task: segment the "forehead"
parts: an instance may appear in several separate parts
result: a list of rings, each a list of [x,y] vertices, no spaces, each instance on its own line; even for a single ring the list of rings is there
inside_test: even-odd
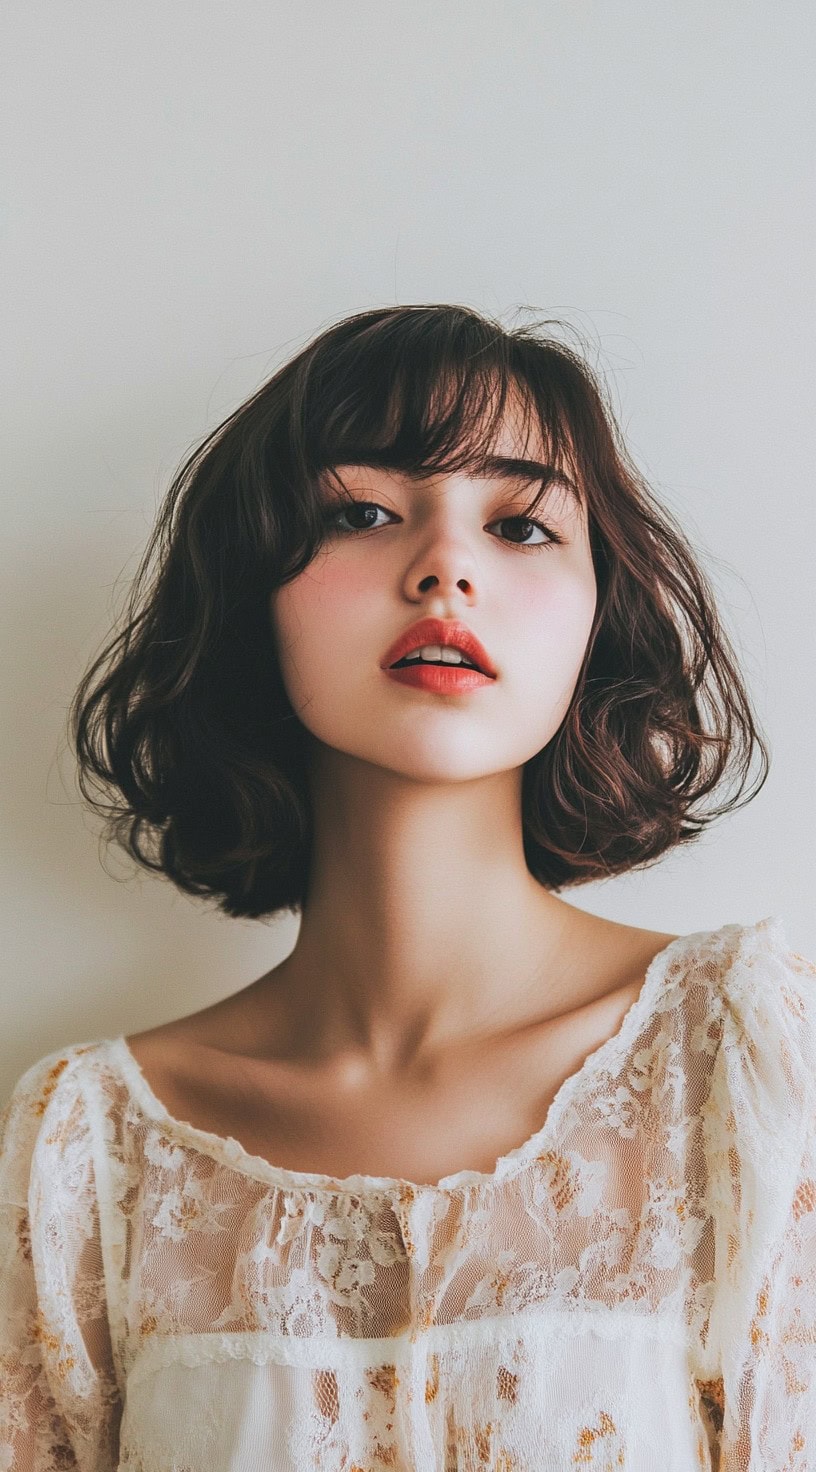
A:
[[[570,501],[580,510],[583,500],[580,484],[569,448],[570,437],[561,425],[556,432],[557,444],[551,443],[551,435],[543,426],[532,396],[523,392],[516,382],[508,384],[507,395],[501,416],[495,423],[490,436],[485,436],[483,425],[478,426],[475,438],[474,453],[468,464],[466,473],[474,477],[530,483],[537,481],[557,492],[560,487],[565,493],[565,501]]]
[[[503,399],[500,379],[487,384],[483,393],[469,396],[456,381],[439,378],[431,387],[422,410],[421,396],[405,404],[398,400],[390,407],[388,423],[372,435],[352,424],[326,455],[320,477],[324,484],[344,483],[349,471],[411,483],[421,491],[425,484],[449,478],[503,482],[512,492],[531,489],[536,507],[545,498],[549,509],[557,499],[559,512],[577,511],[582,520],[586,514],[585,495],[576,461],[571,432],[555,405],[539,406],[534,390],[514,379],[505,382]]]
[[[548,448],[545,443],[540,420],[533,403],[521,391],[517,384],[511,383],[508,387],[507,396],[501,417],[495,428],[492,447],[495,452],[504,455],[529,456],[542,460],[549,460]]]

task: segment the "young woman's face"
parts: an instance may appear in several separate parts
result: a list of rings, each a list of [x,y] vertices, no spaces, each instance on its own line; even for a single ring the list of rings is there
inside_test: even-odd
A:
[[[284,682],[293,710],[316,739],[337,751],[419,781],[471,780],[520,766],[544,747],[560,726],[573,694],[591,631],[597,593],[585,514],[568,490],[555,483],[528,520],[517,519],[533,494],[530,481],[459,473],[417,482],[398,472],[352,465],[334,467],[359,507],[338,502],[336,523],[316,557],[299,576],[270,595],[270,615]],[[424,617],[461,622],[475,634],[491,659],[496,678],[466,692],[442,693],[398,682],[385,668],[385,655],[398,636]],[[521,443],[517,405],[512,405],[492,449],[496,456],[544,459],[540,443]],[[553,543],[537,522],[563,540]]]

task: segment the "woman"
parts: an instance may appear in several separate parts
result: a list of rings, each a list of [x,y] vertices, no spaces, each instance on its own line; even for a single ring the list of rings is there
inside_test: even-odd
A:
[[[561,890],[650,864],[738,804],[756,750],[764,783],[769,761],[708,585],[688,543],[635,471],[595,377],[575,353],[534,326],[510,331],[463,307],[425,305],[362,312],[323,332],[208,438],[177,475],[140,570],[126,623],[85,675],[71,711],[82,789],[135,859],[234,916],[302,915],[295,950],[267,974],[213,1006],[138,1034],[70,1046],[31,1066],[3,1115],[0,1466],[197,1472],[257,1469],[563,1469],[816,1468],[813,1078],[815,969],[789,949],[777,918],[678,936],[612,923],[567,903]],[[729,800],[701,808],[732,770],[741,780]]]

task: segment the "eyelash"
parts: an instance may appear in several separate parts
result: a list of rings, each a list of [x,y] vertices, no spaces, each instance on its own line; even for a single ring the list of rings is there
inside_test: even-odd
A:
[[[541,551],[553,545],[563,545],[565,540],[540,521],[522,516],[506,516],[497,519],[494,525],[500,522],[518,522],[535,527],[546,533],[548,540],[540,543],[509,542],[513,547],[526,552]],[[377,527],[349,528],[340,527],[337,523],[349,508],[347,506],[339,510],[331,510],[324,516],[324,521],[328,528],[344,536],[358,535],[382,529]],[[352,505],[362,507],[373,507],[378,510],[387,510],[377,503],[366,501],[355,501]]]

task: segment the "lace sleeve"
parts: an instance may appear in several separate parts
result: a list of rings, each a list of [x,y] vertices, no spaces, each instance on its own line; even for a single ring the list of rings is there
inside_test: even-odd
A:
[[[816,1471],[816,967],[794,953],[774,948],[761,965],[758,957],[752,973],[736,979],[728,1003],[714,1106],[719,1126],[715,1197],[717,1302],[716,1329],[721,1363],[718,1472]]]
[[[763,1472],[774,1466],[796,1472],[816,1472],[816,1149],[813,1130],[798,1173],[788,1223],[781,1239],[767,1259],[750,1304],[750,1317],[741,1340],[725,1357],[724,1411],[720,1472]]]
[[[72,1062],[81,1048],[41,1059],[22,1076],[0,1118],[0,1472],[110,1472],[118,1463],[117,1443],[121,1406],[113,1363],[107,1313],[97,1197],[89,1121]]]

